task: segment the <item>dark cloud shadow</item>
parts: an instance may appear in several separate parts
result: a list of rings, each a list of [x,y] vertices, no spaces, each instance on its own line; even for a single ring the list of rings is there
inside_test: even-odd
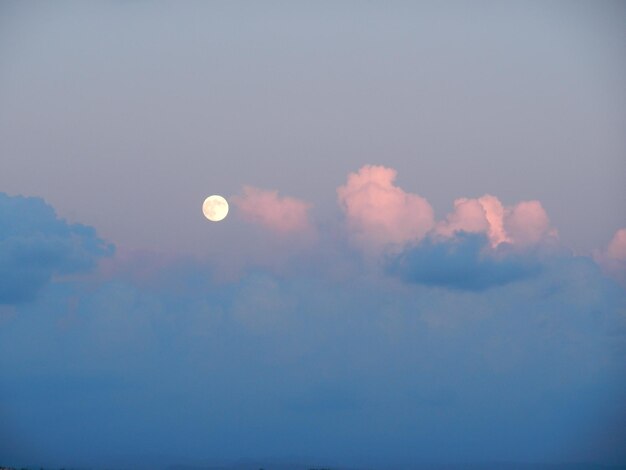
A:
[[[488,244],[487,236],[460,232],[455,238],[442,241],[428,239],[416,246],[411,247],[397,255],[389,257],[386,262],[386,268],[389,273],[397,276],[407,282],[458,290],[481,291],[492,287],[504,285],[534,276],[541,270],[540,265],[532,256],[513,253],[505,253],[506,248],[490,253],[485,250]]]

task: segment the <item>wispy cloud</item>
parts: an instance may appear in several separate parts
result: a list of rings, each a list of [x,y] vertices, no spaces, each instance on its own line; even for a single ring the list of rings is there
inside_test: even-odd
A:
[[[245,185],[241,195],[232,196],[232,200],[242,218],[252,223],[258,224],[279,234],[303,233],[312,230],[308,215],[308,211],[311,205],[301,200],[291,197],[278,195],[278,191],[261,189]]]

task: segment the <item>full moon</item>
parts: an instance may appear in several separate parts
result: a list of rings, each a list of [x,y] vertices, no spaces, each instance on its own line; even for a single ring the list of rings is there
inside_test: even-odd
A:
[[[205,217],[211,221],[216,222],[223,220],[227,216],[229,209],[228,203],[222,196],[216,195],[211,195],[204,200],[202,207],[202,211]]]

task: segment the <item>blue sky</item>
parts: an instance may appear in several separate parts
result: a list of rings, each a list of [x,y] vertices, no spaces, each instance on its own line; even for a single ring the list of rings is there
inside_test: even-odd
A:
[[[212,465],[246,460],[357,468],[406,468],[421,464],[505,462],[626,464],[626,208],[624,6],[617,2],[447,3],[204,3],[136,2],[56,3],[4,2],[0,8],[0,465],[154,468],[177,464]],[[222,194],[232,205],[226,220],[212,224],[202,216],[201,205],[208,194]]]

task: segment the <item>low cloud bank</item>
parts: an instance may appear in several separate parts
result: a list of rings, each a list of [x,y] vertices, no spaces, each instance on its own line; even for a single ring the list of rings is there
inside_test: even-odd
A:
[[[158,254],[120,255],[85,281],[76,275],[49,281],[55,273],[84,273],[111,250],[91,229],[60,220],[41,199],[1,198],[0,248],[13,271],[2,272],[3,292],[11,292],[23,283],[12,284],[11,272],[22,270],[22,277],[38,287],[30,295],[11,297],[11,315],[0,315],[0,454],[9,461],[42,462],[49,466],[108,467],[108,448],[128,457],[128,468],[137,468],[146,455],[172,455],[172,462],[271,457],[313,456],[334,466],[382,468],[391,465],[457,461],[625,462],[626,291],[602,275],[592,259],[540,251],[550,227],[537,204],[513,206],[511,220],[532,220],[518,231],[494,199],[465,200],[445,222],[455,228],[439,234],[439,224],[393,225],[409,215],[411,207],[425,209],[423,202],[392,188],[393,174],[371,168],[348,185],[356,191],[343,193],[356,230],[345,240],[324,239],[286,260],[279,271],[250,263],[236,277],[216,281],[213,259],[163,259]],[[362,209],[364,194],[387,193],[390,218],[383,218],[371,238],[365,229],[373,223]],[[611,259],[622,260],[622,234],[604,250]],[[27,274],[44,270],[44,284],[34,282]],[[269,196],[271,203],[285,202],[277,193]],[[538,240],[534,246],[513,240]],[[381,249],[390,239],[395,249]]]

